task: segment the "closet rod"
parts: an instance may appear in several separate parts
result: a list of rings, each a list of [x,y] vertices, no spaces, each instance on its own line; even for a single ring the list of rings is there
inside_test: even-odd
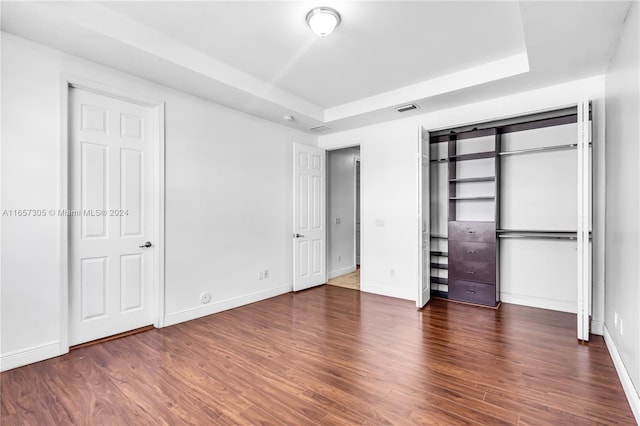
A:
[[[507,155],[511,155],[529,153],[537,152],[554,151],[573,149],[577,148],[577,144],[568,144],[564,145],[557,145],[545,147],[541,147],[525,149],[499,152],[498,154],[501,156]],[[590,148],[592,145],[590,142],[589,144]]]
[[[524,230],[497,230],[497,234],[499,238],[520,238],[543,239],[575,240],[577,239],[577,232],[573,231],[558,231],[538,230],[534,231]],[[588,237],[591,239],[591,232]]]
[[[509,234],[498,234],[498,238],[517,239],[543,239],[566,240],[577,240],[577,235],[553,235],[541,233],[535,234],[527,234],[511,233]]]
[[[447,158],[440,158],[442,159],[438,159],[430,160],[430,163],[448,163],[449,161],[449,159]]]
[[[568,144],[564,145],[556,145],[545,147],[540,147],[509,151],[503,151],[498,153],[499,156],[513,155],[530,153],[552,151],[557,151],[564,150],[573,149],[577,148],[577,144]],[[430,160],[430,163],[447,163],[450,161],[449,158],[442,158]],[[589,143],[589,147],[592,147],[592,143]]]

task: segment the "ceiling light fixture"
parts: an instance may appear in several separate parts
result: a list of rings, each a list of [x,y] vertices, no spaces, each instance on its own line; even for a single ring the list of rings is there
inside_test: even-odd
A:
[[[334,29],[338,26],[341,21],[341,17],[337,11],[328,7],[318,7],[309,11],[306,17],[306,20],[309,26],[314,33],[321,37],[325,37],[332,33]]]

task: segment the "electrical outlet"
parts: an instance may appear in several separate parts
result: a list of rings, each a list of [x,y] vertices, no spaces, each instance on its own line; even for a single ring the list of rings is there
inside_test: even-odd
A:
[[[390,276],[393,277],[395,276],[395,271],[392,267],[390,270]]]
[[[270,271],[266,270],[264,272],[264,278],[267,279],[269,278],[269,272]]]
[[[336,224],[341,224],[341,218],[336,218],[335,221]]]
[[[619,327],[621,337],[623,334],[623,321],[620,317],[619,323]]]
[[[263,272],[259,272],[259,278],[257,279],[262,280],[263,278]]]
[[[614,325],[617,329],[618,325],[618,316],[617,312],[614,312]]]
[[[338,262],[341,262],[341,255],[339,255],[337,256]]]

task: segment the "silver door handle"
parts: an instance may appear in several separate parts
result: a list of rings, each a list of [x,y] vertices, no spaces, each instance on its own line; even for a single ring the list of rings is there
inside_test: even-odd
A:
[[[302,238],[305,236],[298,233],[297,233],[293,235],[295,238]]]
[[[140,245],[139,248],[147,248],[152,246],[152,243],[150,241],[146,241],[144,245]]]

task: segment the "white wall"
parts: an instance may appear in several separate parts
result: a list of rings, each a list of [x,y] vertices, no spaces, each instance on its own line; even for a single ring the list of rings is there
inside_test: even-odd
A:
[[[355,163],[359,156],[359,148],[347,148],[328,152],[327,173],[327,204],[328,210],[327,261],[329,278],[337,277],[356,270],[355,249]],[[338,224],[336,219],[340,219]]]
[[[332,134],[320,136],[319,145],[327,150],[359,144],[361,148],[362,220],[363,257],[362,261],[361,290],[414,300],[418,290],[417,277],[419,257],[417,211],[417,168],[418,130],[421,125],[429,131],[575,105],[585,95],[594,101],[593,107],[594,127],[593,131],[594,147],[594,196],[596,201],[594,208],[594,298],[592,324],[592,330],[601,335],[604,315],[604,253],[601,247],[604,234],[603,212],[604,162],[604,76],[591,78],[454,108]]]
[[[605,326],[635,387],[636,392],[640,391],[640,275],[640,148],[639,140],[640,130],[640,51],[639,4],[633,3],[606,76],[606,139],[606,309]],[[622,328],[614,322],[615,312],[623,323]],[[640,415],[639,407],[632,404],[637,419]]]
[[[292,205],[292,142],[315,144],[315,137],[247,115],[3,33],[2,38],[2,209],[37,208],[60,209],[61,171],[61,72],[69,73],[107,86],[139,94],[166,102],[166,323],[171,324],[289,291],[292,287],[292,245],[291,241]],[[62,353],[60,303],[62,294],[59,221],[56,217],[36,218],[2,217],[1,336],[2,370]],[[209,305],[200,305],[199,296],[205,290],[212,292],[213,300]],[[271,272],[268,280],[258,280],[259,272],[267,269]]]
[[[361,291],[369,292],[407,299],[415,301],[418,260],[414,253],[417,246],[417,201],[416,196],[417,186],[415,169],[417,142],[417,129],[412,126],[398,126],[396,121],[321,137],[323,147],[330,149],[360,144],[361,171],[361,236],[362,240],[361,255]]]
[[[173,323],[291,290],[291,142],[314,143],[313,137],[198,99],[3,33],[2,50],[2,208],[59,208],[60,146],[60,72],[67,72],[117,88],[139,93],[166,101],[166,203],[166,267],[167,323]],[[594,78],[320,137],[320,146],[331,149],[360,145],[362,197],[362,290],[412,300],[416,298],[418,277],[417,166],[418,127],[437,129],[560,107],[575,103],[584,94],[594,100],[595,199],[603,198],[603,104],[604,78]],[[2,368],[9,368],[61,353],[59,301],[61,294],[58,221],[50,219],[2,219]],[[602,324],[604,313],[604,245],[597,244],[603,237],[603,202],[595,203],[594,243],[595,247],[593,325]],[[206,289],[214,295],[213,304],[202,307],[197,296]],[[258,270],[270,269],[270,279],[258,281]]]

